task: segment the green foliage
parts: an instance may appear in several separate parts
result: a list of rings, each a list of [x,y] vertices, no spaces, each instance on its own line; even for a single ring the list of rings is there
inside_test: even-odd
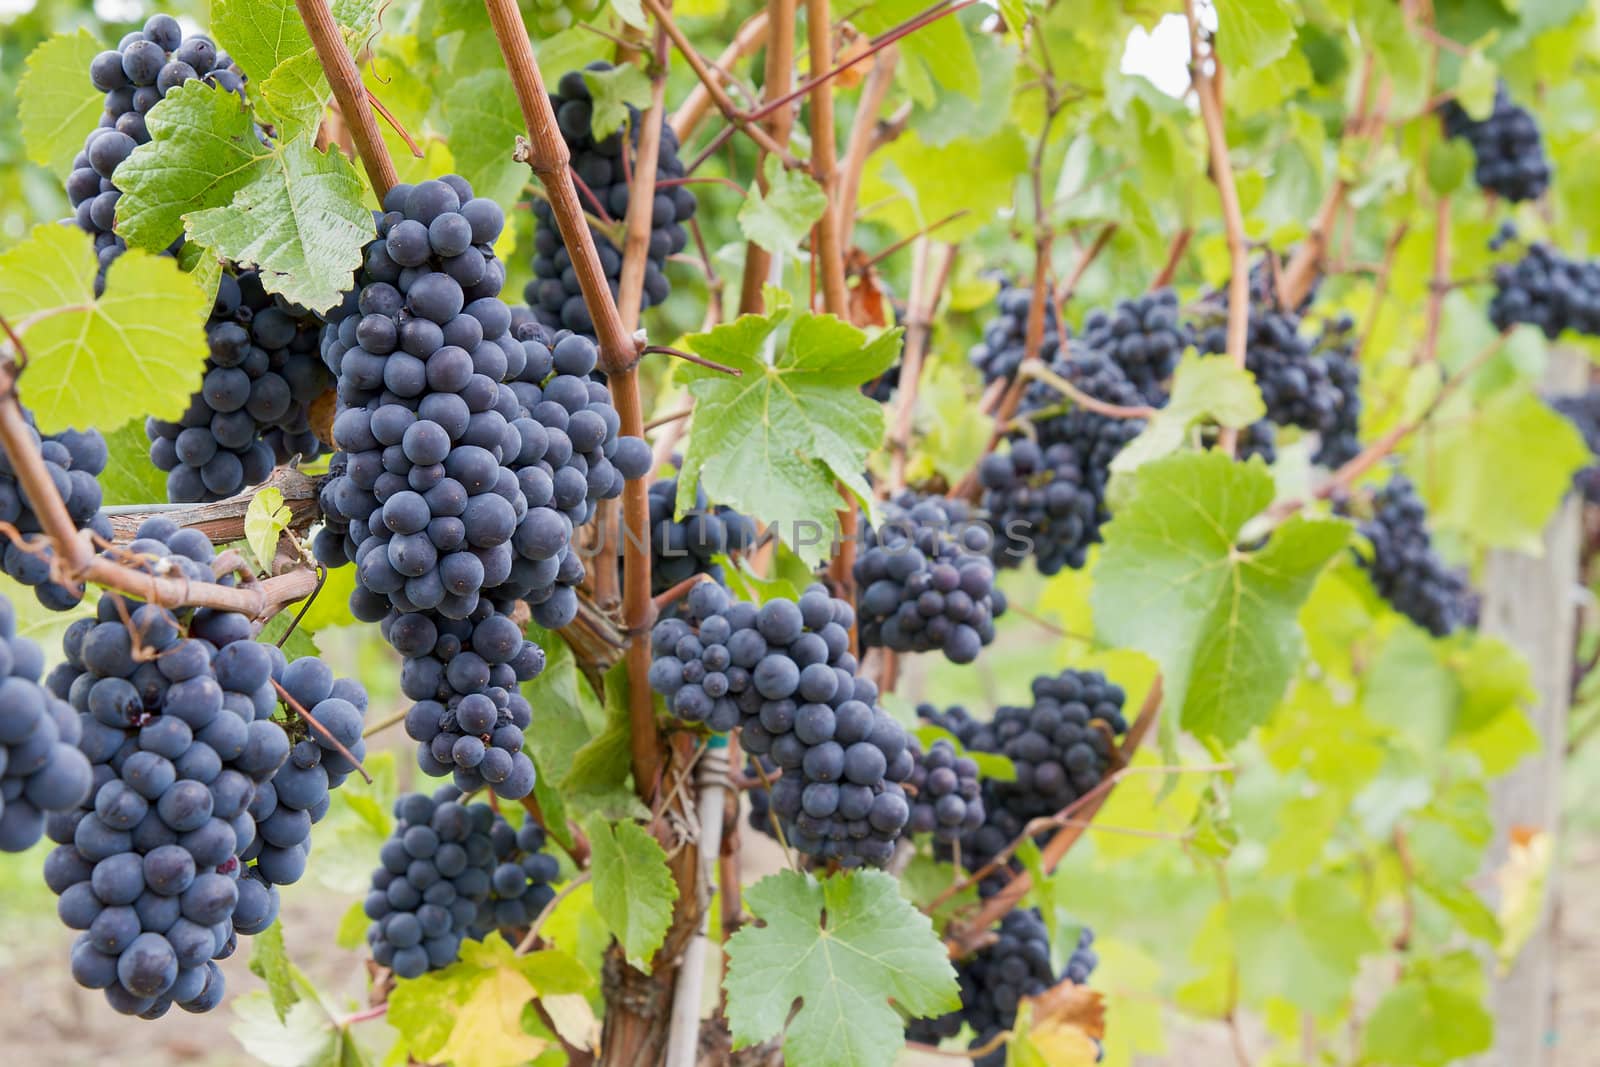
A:
[[[270,570],[275,556],[281,534],[287,530],[292,517],[288,507],[284,504],[282,492],[275,487],[270,487],[253,496],[248,505],[244,522],[246,540],[259,565],[264,569]]]
[[[42,43],[28,56],[27,70],[18,87],[22,135],[31,161],[47,168],[63,180],[71,170],[73,159],[83,147],[83,132],[94,125],[103,106],[103,96],[83,74],[102,45],[88,32],[80,27],[75,33],[57,35]]]
[[[765,193],[758,187],[753,187],[738,215],[739,225],[746,238],[770,252],[792,254],[798,250],[798,245],[827,207],[826,195],[813,179],[804,172],[786,170],[775,157],[769,156],[764,165],[764,174],[770,189]]]
[[[13,325],[26,349],[29,370],[21,380],[21,393],[43,432],[55,432],[70,425],[113,429],[139,414],[175,419],[185,408],[205,353],[204,324],[210,300],[172,261],[130,250],[108,270],[104,295],[94,294],[95,255],[90,237],[79,230],[55,225],[41,225],[25,240],[0,255],[0,310]],[[141,398],[138,410],[127,402],[134,396]]]
[[[692,507],[697,483],[711,498],[789,530],[808,524],[809,537],[796,536],[789,544],[803,559],[813,563],[827,555],[841,502],[836,481],[865,503],[871,495],[861,475],[867,454],[881,442],[884,424],[882,408],[856,391],[859,385],[880,375],[895,359],[901,337],[898,328],[873,337],[833,316],[791,312],[785,302],[765,316],[749,315],[685,339],[692,352],[741,372],[738,378],[692,364],[675,370],[697,400],[689,446],[678,480],[679,511]],[[787,323],[788,332],[770,362],[763,359],[763,346]]]
[[[116,172],[123,195],[118,204],[118,231],[134,248],[164,249],[180,232],[238,265],[260,267],[264,287],[312,310],[323,311],[337,303],[361,257],[361,247],[374,233],[370,212],[361,202],[361,183],[352,164],[337,151],[319,152],[311,130],[291,140],[260,143],[250,110],[241,107],[237,95],[194,81],[172,90],[147,116],[152,142],[139,148]]]
[[[1239,430],[1262,418],[1265,408],[1251,375],[1222,357],[1202,357],[1190,355],[1184,358],[1176,370],[1170,399],[1149,422],[1144,431],[1118,454],[1112,464],[1112,470],[1121,472],[1132,471],[1147,461],[1169,454],[1180,447],[1191,428],[1199,422],[1206,421]]]
[[[591,979],[575,961],[559,952],[546,950],[519,957],[503,939],[495,934],[483,942],[464,942],[459,963],[416,979],[399,981],[390,996],[387,1020],[400,1032],[392,1055],[469,1067],[511,1067],[536,1058],[556,1045],[556,1037],[524,1009],[537,997],[548,1009],[553,1003],[563,1019],[571,1019]]]
[[[782,1033],[785,1061],[796,1065],[889,1065],[903,1042],[902,1020],[885,998],[913,1017],[937,1016],[959,1005],[954,971],[928,919],[902,898],[892,878],[874,870],[839,873],[818,881],[813,875],[784,872],[768,876],[746,891],[746,904],[762,925],[745,927],[728,940],[727,1011],[737,1049]],[[804,1003],[790,1019],[796,1000]]]
[[[295,986],[285,942],[281,921],[275,921],[268,929],[252,938],[249,966],[250,972],[267,984],[271,1004],[281,1023],[287,1023],[288,1013],[301,998]]]
[[[1178,455],[1142,467],[1135,492],[1105,530],[1106,547],[1095,570],[1094,604],[1097,633],[1110,644],[1144,650],[1162,666],[1167,704],[1179,712],[1184,729],[1232,744],[1269,715],[1291,677],[1300,652],[1300,634],[1293,618],[1320,571],[1349,538],[1349,525],[1337,520],[1290,517],[1257,550],[1240,546],[1242,530],[1272,502],[1272,482],[1260,463],[1238,464],[1220,453]]]
[[[630,820],[609,824],[596,815],[585,824],[591,847],[594,905],[635,968],[649,972],[651,957],[660,946],[669,926],[679,890],[668,867],[666,853],[649,831]]]

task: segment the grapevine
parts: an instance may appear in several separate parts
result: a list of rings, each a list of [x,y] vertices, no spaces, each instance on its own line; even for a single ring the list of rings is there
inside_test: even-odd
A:
[[[217,0],[208,28],[139,0],[123,11],[40,9],[7,25],[14,121],[0,122],[0,173],[11,180],[0,237],[0,538],[0,766],[0,879],[34,1002],[97,991],[71,1029],[0,1018],[0,1039],[67,1063],[136,1038],[173,1059],[171,1010],[215,1014],[222,1061],[480,1063],[889,1065],[935,1054],[982,1063],[1534,1062],[1553,1053],[1556,925],[1587,830],[1548,813],[1583,807],[1600,638],[1582,603],[1595,578],[1596,392],[1580,348],[1600,330],[1600,267],[1582,181],[1600,48],[1583,13],[1505,4],[1488,23],[1424,3],[1335,15],[1312,5],[1081,11],[1059,4],[840,5],[827,0],[735,0],[719,6],[556,0],[389,8],[321,0]]]

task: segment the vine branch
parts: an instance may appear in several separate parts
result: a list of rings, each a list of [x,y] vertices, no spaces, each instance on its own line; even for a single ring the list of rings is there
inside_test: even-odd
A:
[[[398,176],[378,128],[360,72],[333,17],[327,0],[296,0],[296,5],[363,165],[379,201],[398,183]]]

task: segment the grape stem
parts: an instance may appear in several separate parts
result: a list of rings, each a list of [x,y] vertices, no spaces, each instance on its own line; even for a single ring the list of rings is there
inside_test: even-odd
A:
[[[928,268],[928,241],[924,238],[918,240],[913,252],[913,289],[909,306],[891,442],[891,492],[904,488],[914,413],[932,325],[932,317],[939,304],[951,273],[957,250],[955,245],[942,245]]]
[[[1150,291],[1154,291],[1170,285],[1193,237],[1193,227],[1184,227],[1175,234],[1170,243],[1167,256],[1162,268],[1151,282]]]
[[[1084,275],[1109,242],[1118,229],[1117,223],[1111,222],[1104,225],[1098,232],[1093,242],[1082,253],[1075,264],[1072,272],[1054,294],[1052,298],[1057,310],[1058,322],[1066,322],[1065,311]]]
[[[680,581],[671,586],[653,598],[654,607],[658,612],[673,604],[686,595],[694,586],[710,579],[709,575],[702,573],[698,573]]]
[[[662,354],[672,356],[717,372],[735,377],[742,377],[742,370],[670,346],[653,344],[645,346],[642,354]]]
[[[745,21],[723,52],[709,65],[713,74],[721,75],[730,70],[741,59],[750,54],[767,42],[770,22],[768,14],[765,10],[757,12]],[[713,101],[710,89],[703,83],[695,86],[673,114],[670,123],[680,143],[685,143],[693,134],[708,111]]]
[[[643,0],[644,6],[656,20],[658,29],[664,31],[674,46],[684,57],[717,108],[731,124],[749,137],[766,153],[777,156],[787,169],[797,168],[802,164],[765,129],[739,109],[727,94],[720,80],[697,51],[660,0]]]
[[[1449,271],[1451,254],[1450,241],[1450,225],[1451,199],[1449,195],[1440,195],[1435,206],[1435,230],[1433,248],[1433,274],[1426,307],[1425,329],[1422,343],[1418,349],[1413,365],[1433,362],[1437,357],[1438,341],[1442,320],[1443,302],[1450,288]]]
[[[1249,270],[1243,217],[1225,135],[1223,103],[1220,82],[1223,73],[1220,58],[1213,47],[1208,47],[1206,56],[1201,54],[1201,34],[1193,0],[1184,0],[1191,47],[1190,76],[1197,96],[1209,147],[1211,176],[1219,194],[1230,261],[1226,342],[1226,355],[1238,369],[1243,370],[1246,364],[1249,317]],[[1218,436],[1218,448],[1231,457],[1236,453],[1238,430],[1222,426]]]
[[[1159,674],[1153,682],[1137,717],[1117,753],[1116,764],[1119,768],[1059,814],[1082,823],[1091,822],[1109,794],[1128,772],[1128,767],[1155,719],[1162,701],[1163,686]],[[977,947],[988,934],[992,925],[1016,907],[1032,886],[1031,875],[1025,870],[986,901],[974,919],[948,938],[946,944],[952,958],[964,956]],[[1082,825],[1060,826],[1041,852],[1040,865],[1045,874],[1050,874],[1085,831]],[[976,878],[975,874],[964,881],[970,885]],[[956,891],[965,886],[958,882]]]
[[[843,160],[839,164],[838,196],[839,202],[837,217],[843,233],[848,237],[852,235],[856,217],[860,186],[865,164],[874,147],[874,136],[878,122],[878,115],[892,85],[898,60],[898,49],[890,46],[879,53],[864,81],[849,135]]]
[[[368,86],[364,91],[367,102],[388,124],[405,143],[415,159],[422,159],[425,154],[413,137],[373,91]]]
[[[765,57],[763,93],[766,100],[775,100],[788,91],[793,79],[795,21],[795,0],[769,0],[767,13],[770,35]],[[746,251],[740,289],[739,311],[742,315],[764,311],[763,287],[767,283],[775,261],[773,254],[755,242],[748,241]],[[779,109],[765,120],[764,126],[780,146],[787,146],[795,118],[792,109]],[[756,160],[755,180],[764,195],[768,188],[764,173],[764,155]]]
[[[382,139],[358,68],[331,13],[327,0],[296,0],[296,5],[364,167],[379,202],[398,182],[398,175]]]
[[[312,714],[274,678],[272,685],[284,702],[310,727],[325,740],[341,755],[351,762],[367,784],[371,785],[374,781],[359,759],[341,742]]]
[[[1102,401],[1082,391],[1069,380],[1056,373],[1041,361],[1023,363],[1019,368],[1019,379],[1040,381],[1072,400],[1077,406],[1096,414],[1115,419],[1147,419],[1155,416],[1159,409],[1146,405],[1123,406]]]

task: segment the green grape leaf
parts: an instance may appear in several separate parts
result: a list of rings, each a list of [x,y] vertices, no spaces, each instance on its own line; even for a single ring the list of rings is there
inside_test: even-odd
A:
[[[603,720],[572,756],[568,771],[562,781],[564,794],[571,808],[582,815],[598,812],[614,818],[634,817],[645,813],[632,790],[626,787],[631,770],[631,725],[627,703],[628,683],[625,663],[618,663],[604,678]]]
[[[761,924],[744,926],[726,942],[728,969],[724,984],[735,1049],[783,1034],[783,1056],[796,1067],[888,1067],[904,1044],[904,1014],[929,1018],[960,1007],[955,972],[930,920],[902,897],[895,879],[879,871],[861,870],[834,874],[821,881],[809,873],[786,871],[765,877],[746,891],[745,902]]]
[[[606,703],[597,699],[587,677],[579,671],[571,649],[557,632],[535,630],[532,636],[547,652],[547,666],[536,679],[524,684],[523,691],[534,712],[525,736],[538,772],[535,786],[546,816],[560,828],[556,839],[569,843],[566,820],[600,812],[618,819],[645,811],[626,785],[631,767],[625,669],[620,664],[605,680]]]
[[[610,6],[623,21],[637,29],[647,29],[649,24],[640,0],[611,0]]]
[[[651,959],[661,945],[671,921],[673,906],[679,891],[667,864],[667,857],[659,842],[645,829],[631,820],[611,824],[597,815],[584,824],[590,841],[594,904],[634,967],[648,973]]]
[[[983,140],[964,138],[933,146],[911,137],[901,137],[870,157],[862,184],[860,203],[875,206],[863,211],[863,218],[888,224],[897,234],[910,235],[959,212],[964,214],[938,229],[939,240],[957,242],[973,236],[1011,204],[1016,177],[1028,169],[1028,150],[1020,131],[1008,125]]]
[[[389,999],[388,1021],[400,1033],[396,1048],[417,1060],[451,1064],[455,1067],[511,1067],[535,1058],[554,1045],[554,1036],[535,1034],[524,1025],[524,1009],[535,999],[564,998],[584,992],[593,982],[574,960],[557,951],[542,951],[518,958],[509,944],[496,933],[483,941],[464,941],[458,963],[412,980],[399,980]]]
[[[857,386],[882,374],[899,354],[901,331],[893,328],[873,337],[833,316],[791,312],[787,305],[779,305],[767,316],[748,315],[685,339],[690,351],[741,371],[739,378],[688,363],[674,369],[696,399],[689,447],[678,477],[678,510],[692,508],[698,483],[712,500],[782,526],[787,544],[805,561],[814,564],[826,557],[835,533],[835,512],[846,505],[835,486],[840,482],[864,504],[871,497],[862,475],[868,454],[881,443],[884,425],[883,407],[860,394]],[[769,363],[762,359],[763,347],[785,322],[793,320],[786,340]]]
[[[104,504],[108,506],[157,503],[166,499],[166,475],[152,463],[149,457],[149,442],[141,421],[133,419],[105,435],[108,448],[108,462],[98,479],[102,490]]]
[[[284,59],[261,81],[258,98],[263,111],[272,119],[280,140],[292,139],[319,123],[332,93],[322,70],[320,59],[313,49]]]
[[[769,188],[764,195],[758,186],[753,186],[748,197],[740,207],[737,218],[741,231],[747,239],[773,253],[795,254],[799,244],[827,208],[827,198],[822,189],[809,174],[785,169],[776,157],[768,156],[763,167]]]
[[[28,238],[0,254],[0,309],[20,336],[28,355],[28,367],[18,381],[23,400],[33,412],[41,432],[52,433],[69,426],[115,429],[137,415],[176,420],[187,407],[191,391],[197,387],[207,350],[204,327],[212,302],[173,261],[130,249],[109,267],[104,294],[97,297],[93,289],[97,263],[91,236],[73,227],[50,224],[36,227]]]
[[[1182,359],[1175,373],[1170,400],[1148,423],[1145,429],[1116,456],[1111,465],[1113,471],[1124,472],[1135,470],[1142,464],[1171,453],[1181,447],[1190,428],[1198,422],[1204,420],[1240,430],[1265,416],[1265,408],[1252,375],[1224,357],[1205,357],[1189,354]]]
[[[1492,112],[1499,78],[1499,72],[1494,62],[1481,51],[1475,50],[1468,53],[1461,61],[1456,87],[1455,100],[1473,120],[1482,121],[1488,118]]]
[[[346,1027],[341,1027],[325,1006],[312,996],[300,999],[280,1019],[267,992],[243,995],[232,1003],[235,1020],[229,1029],[231,1034],[254,1059],[270,1067],[365,1067],[370,1061]],[[316,992],[301,976],[296,975],[296,981],[309,994]]]
[[[516,136],[526,133],[523,118],[509,75],[504,70],[490,69],[450,82],[441,101],[444,116],[450,124],[452,149],[457,171],[472,184],[475,194],[503,203],[515,200],[529,179],[530,171],[526,164],[512,159]]]
[[[1410,1067],[1440,1067],[1491,1047],[1493,1023],[1478,994],[1454,985],[1408,978],[1389,990],[1368,1018],[1363,1034],[1363,1057],[1366,1061],[1385,1064],[1404,1064]]]
[[[1213,452],[1172,456],[1141,467],[1132,497],[1105,528],[1105,545],[1095,570],[1091,601],[1098,636],[1112,646],[1137,649],[1151,656],[1162,668],[1167,706],[1179,710],[1181,726],[1201,736],[1234,743],[1267,717],[1283,695],[1302,650],[1297,612],[1322,568],[1349,540],[1349,523],[1295,516],[1279,526],[1259,549],[1239,546],[1241,529],[1272,502],[1272,480],[1261,462],[1235,463],[1225,455]]]
[[[210,25],[217,44],[229,54],[248,77],[264,78],[286,59],[313,50],[311,38],[292,0],[213,0]]]
[[[63,179],[71,172],[73,159],[83,148],[85,136],[95,128],[104,105],[104,95],[94,87],[87,74],[92,60],[102,49],[96,38],[81,27],[74,32],[57,34],[40,43],[27,57],[26,68],[15,90],[21,131],[28,158]]]
[[[244,529],[246,540],[258,563],[263,569],[269,571],[275,556],[280,536],[289,526],[292,516],[290,511],[284,503],[281,490],[275,487],[269,487],[251,497],[244,521]]]
[[[642,111],[648,107],[651,99],[651,81],[642,69],[629,63],[606,70],[585,70],[581,73],[592,95],[591,132],[596,139],[602,139],[621,128],[629,119],[629,105]]]
[[[363,900],[357,900],[352,902],[341,919],[336,935],[336,943],[342,949],[353,952],[362,949],[366,944],[366,935],[371,923],[365,912]]]
[[[1539,554],[1544,525],[1567,492],[1573,474],[1593,460],[1577,429],[1527,388],[1504,389],[1456,417],[1436,420],[1430,427],[1426,447],[1416,448],[1407,459],[1407,468],[1428,506],[1434,528],[1456,531],[1473,544]]]
[[[1226,27],[1226,32],[1217,34],[1216,45],[1218,56],[1225,68],[1238,70],[1257,69],[1285,55],[1295,38],[1294,10],[1286,0],[1217,0],[1217,17],[1219,24]]]
[[[337,150],[318,152],[310,130],[293,140],[261,144],[251,117],[233,94],[197,81],[173,89],[146,117],[152,138],[119,167],[116,176],[124,194],[118,203],[118,230],[131,246],[160,251],[182,231],[217,254],[242,266],[259,266],[264,287],[292,302],[320,312],[338,303],[362,257],[362,246],[374,233],[371,215],[361,202],[363,184],[349,161]]]
[[[275,921],[266,930],[252,938],[249,970],[267,985],[272,1006],[280,1022],[287,1022],[288,1011],[301,999],[295,985],[284,939],[281,921]]]
[[[939,95],[931,82],[936,81],[945,88],[974,98],[978,97],[981,78],[979,67],[965,28],[958,18],[946,17],[925,25],[916,32],[902,38],[899,43],[904,68],[901,80],[915,100],[924,105],[932,105]],[[863,5],[851,15],[851,22],[862,32],[872,37],[910,20],[928,8],[921,0],[877,0],[873,4]]]
[[[1426,159],[1426,173],[1429,186],[1435,193],[1442,196],[1451,194],[1461,188],[1472,174],[1474,162],[1474,153],[1469,141],[1459,138],[1434,141],[1429,147]]]

